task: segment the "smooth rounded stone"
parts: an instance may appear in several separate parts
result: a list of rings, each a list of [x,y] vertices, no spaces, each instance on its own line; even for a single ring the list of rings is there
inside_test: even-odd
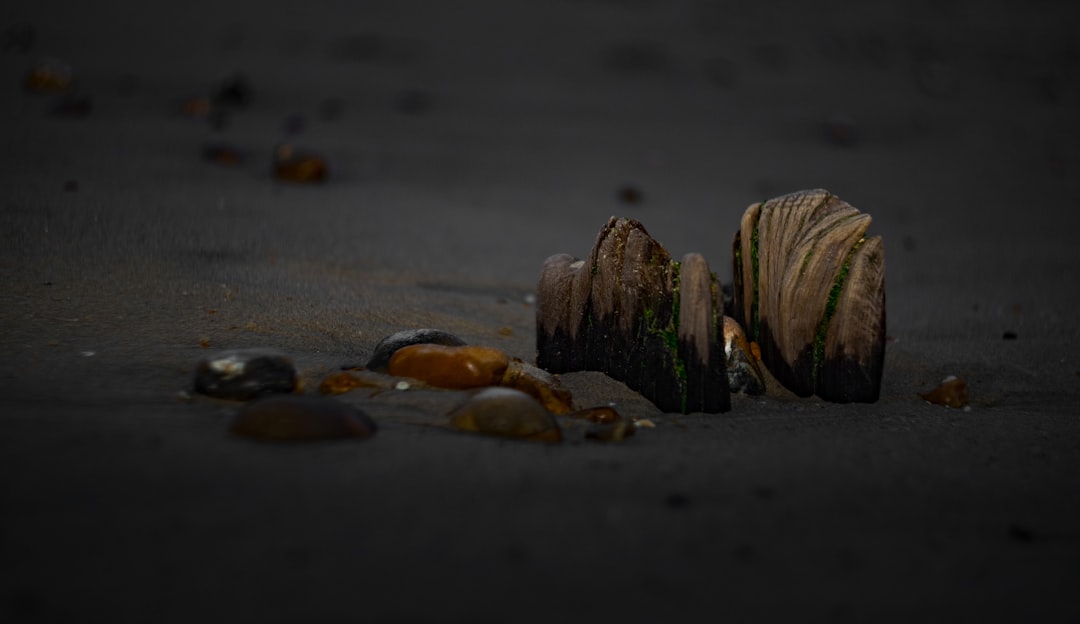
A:
[[[633,422],[621,419],[613,422],[600,423],[592,425],[585,430],[585,438],[589,440],[605,442],[610,441],[621,441],[634,435],[636,430],[636,426]]]
[[[483,389],[449,414],[450,425],[458,430],[526,440],[553,443],[561,442],[562,436],[561,431],[553,416],[534,399],[523,392],[509,388],[496,387]]]
[[[238,400],[246,400],[269,394],[294,392],[298,375],[290,358],[278,350],[263,348],[222,351],[199,362],[196,369],[195,391],[213,397]]]
[[[964,408],[968,403],[968,398],[967,385],[964,379],[951,375],[944,379],[940,385],[926,393],[919,393],[920,397],[928,402],[952,408]]]
[[[60,93],[66,91],[71,87],[73,80],[71,68],[65,62],[55,59],[47,58],[41,60],[34,65],[27,74],[24,85],[27,91],[42,93]]]
[[[527,393],[537,400],[550,412],[562,415],[573,412],[572,399],[571,393],[561,385],[557,377],[537,367],[515,358],[509,364],[501,380],[499,385],[516,389]]]
[[[219,105],[241,109],[247,108],[250,104],[253,97],[253,90],[249,81],[245,75],[241,74],[237,74],[221,83],[214,97],[214,101]]]
[[[425,328],[400,331],[382,339],[376,346],[373,354],[365,366],[369,370],[381,372],[386,372],[391,358],[397,350],[403,347],[418,344],[437,344],[445,346],[462,346],[466,344],[462,339],[450,333],[436,329]]]
[[[231,434],[273,441],[300,441],[360,437],[365,438],[375,434],[376,426],[369,416],[353,406],[329,398],[298,395],[281,395],[262,399],[247,404],[238,410],[230,428]]]
[[[389,375],[417,379],[433,386],[452,389],[466,389],[498,385],[509,365],[509,358],[504,352],[490,347],[468,346],[447,346],[430,344],[404,346],[392,356],[388,368]]]
[[[602,424],[613,423],[622,420],[621,416],[612,406],[598,406],[576,411],[567,415],[572,418],[587,420],[593,423]]]
[[[281,181],[301,183],[316,183],[325,181],[328,175],[328,168],[325,158],[313,153],[299,150],[288,144],[283,144],[278,146],[275,152],[273,173],[275,178]]]

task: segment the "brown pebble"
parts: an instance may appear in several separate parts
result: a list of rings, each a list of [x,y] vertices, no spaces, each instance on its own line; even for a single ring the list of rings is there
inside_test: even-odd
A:
[[[396,351],[390,360],[388,371],[390,375],[415,378],[437,387],[456,389],[464,389],[495,385],[499,383],[509,364],[509,357],[498,349],[476,346],[447,346],[431,344],[418,344],[404,347]]]
[[[561,431],[553,416],[529,395],[514,389],[498,387],[483,389],[449,414],[451,426],[459,430],[520,439],[552,443],[561,442],[562,438]]]
[[[576,411],[568,415],[569,417],[587,420],[591,422],[603,424],[616,422],[622,420],[620,415],[612,406],[599,406]]]
[[[461,338],[448,332],[436,329],[425,328],[400,331],[385,337],[376,344],[373,355],[363,367],[367,369],[380,372],[386,372],[391,358],[398,350],[406,346],[418,344],[437,344],[447,346],[462,346],[466,344]]]
[[[926,393],[919,393],[920,397],[928,402],[953,408],[962,408],[968,404],[968,395],[966,382],[961,378],[954,376],[947,376],[939,386]]]
[[[267,440],[286,441],[297,441],[372,436],[377,431],[374,422],[364,413],[352,406],[329,398],[292,395],[284,395],[265,398],[248,404],[238,410],[230,428],[231,434]]]
[[[201,119],[208,118],[213,110],[213,102],[207,97],[201,96],[188,98],[182,101],[179,106],[179,110],[180,114],[186,117]]]
[[[617,191],[617,198],[623,203],[629,205],[636,205],[642,203],[644,199],[643,193],[638,187],[630,185],[621,186]]]
[[[202,360],[197,365],[194,386],[195,391],[213,397],[236,400],[247,400],[269,394],[294,392],[297,388],[297,374],[291,359],[282,352],[267,348],[224,350]]]
[[[24,85],[27,91],[43,93],[58,93],[66,91],[72,85],[72,75],[70,67],[63,62],[53,59],[44,59],[35,65],[28,73]]]
[[[592,425],[585,430],[585,438],[589,440],[600,441],[621,441],[634,435],[636,428],[633,422],[621,420]]]
[[[400,380],[374,372],[361,370],[348,370],[332,373],[322,380],[319,386],[319,392],[323,394],[341,394],[357,388],[378,388],[389,389],[394,387]]]
[[[568,414],[573,411],[571,393],[562,386],[557,377],[537,367],[515,358],[510,363],[500,381],[499,385],[520,390],[530,395],[537,400],[549,411],[556,414]]]
[[[341,394],[352,390],[361,386],[361,380],[355,376],[346,371],[340,371],[331,374],[322,380],[319,386],[319,392],[323,394]]]
[[[278,147],[275,153],[274,166],[274,176],[277,180],[302,183],[313,183],[322,182],[327,178],[328,168],[325,159],[315,154],[296,150],[292,145],[284,144]]]

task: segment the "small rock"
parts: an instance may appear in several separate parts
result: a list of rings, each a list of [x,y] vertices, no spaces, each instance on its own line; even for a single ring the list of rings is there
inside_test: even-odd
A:
[[[65,63],[56,59],[42,59],[35,64],[28,73],[24,85],[27,91],[42,93],[60,93],[68,90],[73,81],[71,68]]]
[[[321,394],[341,394],[362,386],[363,382],[359,377],[354,375],[347,371],[339,371],[326,376],[320,384],[318,389]]]
[[[213,397],[238,400],[246,400],[269,394],[292,392],[296,386],[297,373],[290,359],[283,353],[276,350],[256,348],[224,351],[200,361],[196,369],[195,391]]]
[[[523,392],[508,388],[488,388],[479,392],[449,414],[450,425],[459,430],[527,440],[554,443],[562,441],[561,431],[553,416],[531,397]]]
[[[213,110],[213,104],[209,97],[201,96],[197,96],[184,99],[178,106],[178,110],[181,115],[189,118],[202,119],[209,117]]]
[[[312,183],[323,182],[329,174],[326,159],[314,153],[298,150],[288,143],[277,146],[275,153],[273,174],[276,179],[283,181],[302,183]]]
[[[381,372],[386,372],[391,358],[397,350],[403,347],[418,344],[437,344],[447,346],[462,346],[467,344],[457,336],[441,330],[425,328],[401,331],[383,338],[375,347],[373,354],[365,366],[369,370]]]
[[[944,379],[940,385],[927,393],[920,393],[919,396],[928,402],[953,408],[962,408],[968,404],[968,395],[966,382],[961,378],[951,375]]]
[[[825,139],[831,144],[840,147],[853,147],[859,142],[860,134],[859,127],[853,119],[847,116],[839,114],[835,114],[826,119],[822,126]]]
[[[223,82],[215,95],[214,100],[218,105],[230,107],[234,107],[239,109],[246,108],[251,102],[253,91],[248,79],[242,74],[238,74]]]
[[[594,423],[603,424],[617,422],[622,420],[621,416],[612,406],[599,406],[576,411],[568,415],[569,417],[587,420]]]
[[[284,395],[264,398],[246,405],[239,409],[230,428],[232,434],[266,440],[287,441],[298,441],[358,437],[364,438],[372,436],[376,431],[376,425],[365,413],[350,405],[328,398],[297,395]]]
[[[226,166],[237,166],[243,163],[246,159],[246,155],[244,151],[232,145],[225,143],[209,143],[203,146],[202,155],[203,160]]]
[[[494,348],[474,346],[447,346],[432,344],[420,344],[402,347],[392,356],[388,368],[389,375],[416,378],[438,388],[465,389],[499,384],[509,365],[509,357],[503,352]]]
[[[388,376],[370,371],[358,370],[348,370],[332,373],[322,380],[319,386],[319,392],[323,394],[341,394],[357,388],[367,388],[398,389],[402,381]]]
[[[732,393],[743,392],[750,395],[759,395],[765,393],[765,384],[763,375],[757,363],[760,355],[754,351],[753,346],[748,342],[740,325],[736,320],[725,315],[723,328],[726,359],[726,366],[729,388]]]
[[[585,438],[589,440],[600,441],[621,441],[634,435],[636,428],[633,422],[621,419],[614,422],[609,422],[593,425],[586,429],[585,434]]]
[[[691,504],[691,500],[685,495],[679,492],[673,492],[668,495],[665,500],[668,507],[672,509],[683,509],[689,507]]]
[[[562,386],[557,377],[537,367],[515,358],[509,364],[501,380],[499,385],[516,389],[527,393],[537,400],[549,411],[556,414],[568,414],[573,411],[571,393]]]
[[[638,187],[631,185],[624,185],[617,190],[617,197],[623,204],[632,205],[637,205],[642,203],[644,199],[643,193]]]

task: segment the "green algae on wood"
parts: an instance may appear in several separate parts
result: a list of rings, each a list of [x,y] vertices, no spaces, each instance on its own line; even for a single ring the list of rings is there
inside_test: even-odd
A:
[[[879,396],[884,357],[885,326],[884,251],[881,237],[865,237],[871,218],[830,193],[821,189],[796,192],[748,207],[732,242],[735,285],[732,313],[761,348],[763,362],[780,383],[800,396],[816,395],[835,402],[874,402]]]
[[[677,262],[636,220],[611,218],[601,229],[589,257],[581,261],[566,254],[553,255],[544,262],[537,290],[537,366],[554,373],[597,369],[635,389],[665,412],[722,412],[730,409],[722,337],[716,331],[720,303],[716,281],[700,254],[689,254]]]

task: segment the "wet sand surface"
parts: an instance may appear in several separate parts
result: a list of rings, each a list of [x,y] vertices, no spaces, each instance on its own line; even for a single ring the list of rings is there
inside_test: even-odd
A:
[[[922,2],[875,10],[678,2],[553,2],[187,3],[151,8],[126,2],[29,4],[0,8],[0,120],[6,148],[0,161],[0,415],[0,613],[6,621],[523,621],[676,618],[693,613],[736,619],[1074,621],[1080,614],[1080,330],[1076,324],[1080,187],[1080,26],[1065,2],[1038,5]],[[441,425],[463,392],[348,393],[338,397],[370,413],[381,430],[370,440],[284,445],[238,440],[226,431],[236,404],[188,395],[197,361],[218,348],[274,347],[293,357],[309,391],[332,369],[367,359],[379,338],[404,328],[435,327],[528,361],[535,360],[535,285],[543,259],[557,252],[585,256],[611,214],[638,219],[675,256],[698,250],[728,283],[731,238],[747,205],[782,193],[823,186],[875,218],[870,232],[885,237],[888,343],[881,400],[845,406],[782,395],[736,397],[726,415],[667,414],[599,372],[563,375],[579,406],[607,404],[657,425],[620,444],[588,444],[577,427],[556,447],[455,433]],[[58,96],[24,91],[25,73],[45,55],[68,62],[90,113],[52,115]],[[270,176],[272,150],[283,141],[320,153],[331,167],[325,184],[288,184]],[[239,74],[250,88],[247,101],[217,123],[180,114],[183,101],[213,93]],[[951,373],[970,383],[969,411],[928,404],[917,397]],[[247,160],[230,167],[201,158],[210,141],[244,150]]]

